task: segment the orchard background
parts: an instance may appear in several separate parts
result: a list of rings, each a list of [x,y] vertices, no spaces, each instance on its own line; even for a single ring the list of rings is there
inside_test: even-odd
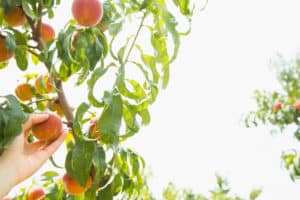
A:
[[[252,98],[254,89],[276,90],[280,88],[275,76],[270,67],[270,58],[274,58],[278,52],[289,58],[294,58],[300,46],[299,35],[300,31],[297,25],[299,3],[295,1],[278,2],[266,1],[241,1],[233,0],[210,2],[204,12],[199,12],[200,2],[193,17],[191,34],[183,39],[179,56],[171,69],[170,83],[167,90],[161,92],[155,104],[150,109],[152,120],[150,125],[142,128],[141,132],[126,142],[126,146],[133,148],[146,159],[147,165],[151,167],[153,174],[148,181],[151,189],[158,198],[170,179],[179,187],[188,187],[205,194],[215,183],[215,171],[220,172],[229,178],[232,188],[238,193],[247,194],[251,188],[262,186],[263,190],[260,199],[296,199],[300,194],[297,183],[292,183],[287,172],[282,169],[280,156],[282,151],[288,148],[297,147],[298,143],[294,138],[278,134],[270,138],[268,127],[261,127],[254,129],[245,129],[243,122],[243,114],[256,107]],[[1,94],[11,93],[17,84],[15,80],[7,77],[17,77],[21,79],[23,73],[19,73],[13,61],[9,66],[0,73],[1,80],[5,82],[5,87],[1,87]],[[62,19],[69,19],[71,15],[69,2],[62,2],[62,6],[58,7],[58,15],[48,23],[55,24],[56,33],[64,26]],[[73,82],[65,85],[66,93],[74,103],[78,103],[84,89],[73,87]],[[55,161],[60,164],[65,163],[63,158]],[[32,70],[40,70],[39,66],[31,66]],[[40,173],[50,168],[49,164],[43,168]]]

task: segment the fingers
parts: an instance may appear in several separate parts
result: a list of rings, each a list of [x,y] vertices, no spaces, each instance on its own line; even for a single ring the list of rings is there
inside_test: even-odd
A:
[[[34,125],[42,122],[48,119],[49,115],[45,113],[40,113],[42,114],[30,114],[29,119],[24,123],[22,127],[24,132],[26,132]]]
[[[63,130],[61,134],[57,139],[47,146],[39,151],[37,151],[38,157],[42,160],[47,160],[54,152],[55,154],[55,152],[64,141],[67,134],[67,130]],[[42,145],[41,143],[40,145]]]

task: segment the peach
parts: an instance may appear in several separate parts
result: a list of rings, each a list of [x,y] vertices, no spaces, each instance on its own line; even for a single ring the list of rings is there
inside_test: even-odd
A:
[[[75,195],[81,194],[88,190],[92,183],[92,179],[89,175],[87,182],[85,186],[81,186],[76,180],[66,173],[65,173],[62,179],[65,189],[65,190],[68,194]]]
[[[9,52],[9,51],[6,46],[5,37],[0,35],[0,62],[4,62],[8,60],[12,57],[14,56],[14,52]]]
[[[83,26],[94,26],[99,23],[103,16],[103,7],[102,3],[98,0],[74,0],[72,6],[72,12],[73,16],[78,23],[79,24]]]
[[[51,110],[54,111],[61,117],[65,116],[64,115],[64,112],[61,106],[58,101],[50,101],[49,100],[48,105],[47,107]]]
[[[35,88],[38,94],[44,95],[42,94],[46,93],[50,93],[53,89],[52,85],[51,84],[51,80],[49,76],[47,75],[40,75],[35,81]]]
[[[15,90],[15,93],[18,98],[23,101],[26,101],[32,99],[34,95],[32,91],[32,86],[28,83],[23,83],[19,85],[18,85]]]
[[[24,25],[27,21],[24,11],[19,7],[15,7],[13,8],[4,14],[4,19],[7,23],[8,25],[13,27],[20,26]]]
[[[32,131],[33,135],[39,140],[42,141],[52,141],[56,139],[61,134],[63,126],[61,119],[56,115],[52,114],[49,114],[49,116],[47,120],[41,123],[37,124],[32,127]]]
[[[274,104],[273,109],[275,112],[279,111],[282,107],[283,106],[282,102],[278,102]]]
[[[294,106],[296,110],[300,111],[300,100],[297,100],[294,104]]]
[[[36,188],[32,188],[28,193],[28,200],[41,200],[45,199],[45,192],[43,188],[41,187],[34,187]]]
[[[49,24],[43,23],[42,22],[40,32],[42,40],[45,42],[47,42],[53,40],[55,37],[55,32],[53,28]]]

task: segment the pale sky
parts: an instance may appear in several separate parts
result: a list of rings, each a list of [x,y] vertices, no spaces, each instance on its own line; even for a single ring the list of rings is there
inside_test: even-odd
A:
[[[276,58],[276,53],[281,53],[288,59],[292,59],[299,52],[300,42],[299,10],[300,2],[296,0],[211,0],[203,13],[196,8],[191,35],[183,39],[178,59],[172,66],[170,83],[168,88],[160,93],[158,99],[150,109],[152,117],[152,121],[150,125],[141,129],[140,133],[128,141],[125,145],[132,147],[143,156],[154,174],[149,181],[152,190],[157,197],[170,180],[180,187],[192,188],[196,192],[208,194],[209,189],[215,186],[215,172],[223,175],[229,179],[233,191],[246,197],[252,188],[262,187],[263,193],[259,199],[265,199],[280,200],[284,199],[295,200],[300,198],[299,183],[294,183],[290,180],[287,172],[281,167],[281,151],[300,146],[292,137],[292,133],[271,136],[269,132],[270,127],[264,127],[247,129],[241,120],[242,116],[255,106],[253,99],[253,90],[258,89],[277,90],[278,86],[274,73],[269,65],[270,60]],[[2,84],[9,87],[0,89],[1,94],[13,90],[16,84],[10,77],[21,77],[21,73],[15,73],[14,61],[8,68],[0,73]],[[71,14],[69,6],[71,1],[65,1],[59,9],[60,15],[49,23],[55,24],[58,31]],[[80,92],[71,92],[67,94],[72,99],[80,98]]]

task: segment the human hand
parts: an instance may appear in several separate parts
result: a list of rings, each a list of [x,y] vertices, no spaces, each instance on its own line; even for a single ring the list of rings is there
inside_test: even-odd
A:
[[[0,158],[0,198],[2,198],[12,187],[21,182],[35,173],[48,159],[59,147],[63,143],[67,133],[67,131],[63,130],[60,136],[56,140],[49,144],[41,141],[37,141],[30,143],[27,142],[27,137],[29,133],[32,126],[47,120],[49,116],[48,114],[31,114],[27,122],[22,125],[23,133],[16,137],[10,146],[8,147]]]

